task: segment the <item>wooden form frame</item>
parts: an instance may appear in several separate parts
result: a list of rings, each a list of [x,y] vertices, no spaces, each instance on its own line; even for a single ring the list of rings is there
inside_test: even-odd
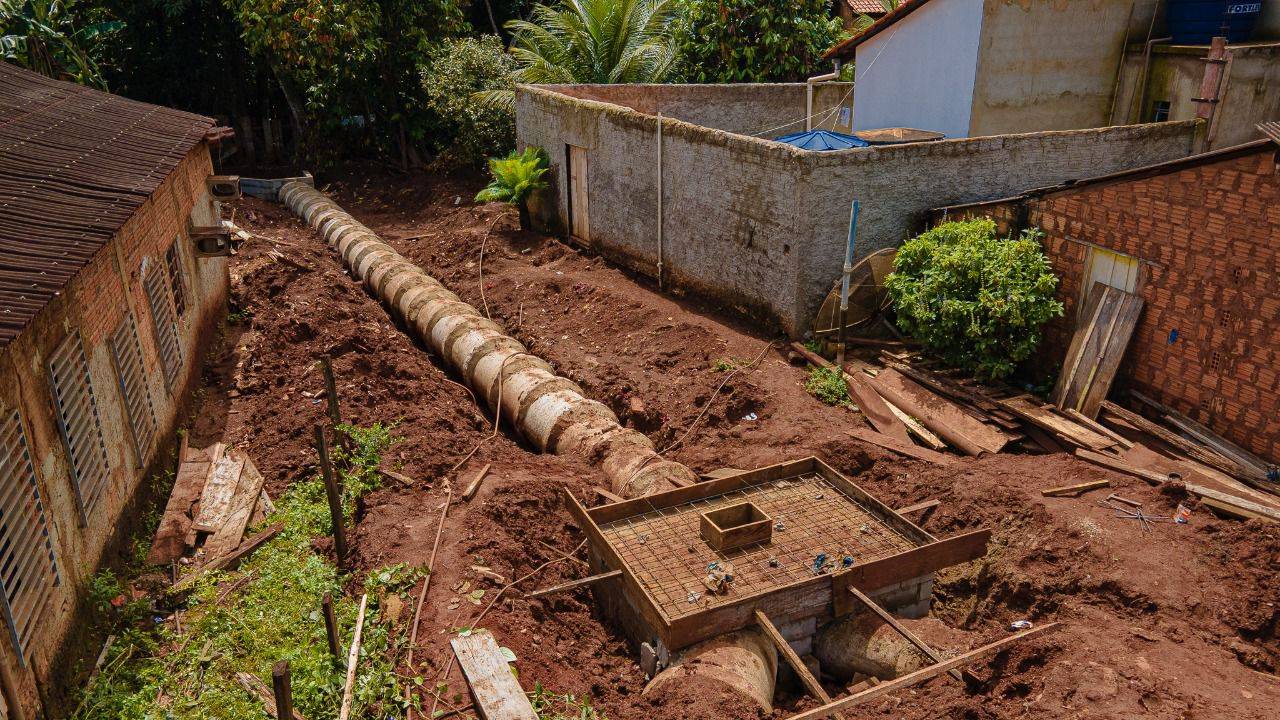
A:
[[[621,570],[621,586],[643,621],[671,652],[728,632],[756,625],[756,611],[761,611],[778,624],[815,617],[837,617],[856,610],[858,602],[847,590],[852,585],[868,593],[925,575],[936,570],[984,556],[990,530],[981,530],[940,541],[815,457],[808,457],[635,499],[587,509],[566,490],[568,507],[586,536],[593,552],[608,570]],[[815,472],[871,512],[875,518],[915,547],[908,551],[827,574],[817,575],[737,598],[730,602],[670,620],[663,613],[658,602],[648,593],[602,532],[601,526],[625,518],[731,492],[738,489]]]

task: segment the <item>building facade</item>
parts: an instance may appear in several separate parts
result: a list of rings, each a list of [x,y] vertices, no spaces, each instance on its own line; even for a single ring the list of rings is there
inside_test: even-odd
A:
[[[199,376],[200,360],[224,314],[228,285],[226,258],[201,256],[192,240],[192,232],[220,225],[220,212],[207,183],[213,172],[206,136],[214,125],[211,119],[127,100],[75,85],[58,82],[0,63],[0,230],[0,384],[0,604],[6,631],[0,633],[0,687],[5,718],[38,718],[43,700],[68,681],[75,658],[91,652],[83,618],[86,583],[106,556],[129,536],[143,481],[161,469],[173,445],[173,434]]]

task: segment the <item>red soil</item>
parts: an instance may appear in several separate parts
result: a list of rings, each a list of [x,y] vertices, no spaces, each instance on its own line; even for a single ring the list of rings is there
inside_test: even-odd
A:
[[[1107,476],[1116,491],[1168,516],[1179,499],[1064,455],[967,458],[946,469],[909,461],[851,439],[843,430],[862,421],[849,410],[823,406],[802,390],[806,372],[790,365],[768,336],[694,300],[671,297],[558,240],[516,230],[516,215],[497,205],[474,206],[474,179],[377,178],[330,187],[338,202],[442,282],[491,317],[629,423],[694,470],[757,466],[815,454],[894,506],[938,497],[943,504],[924,527],[939,536],[988,525],[995,533],[989,558],[939,574],[932,614],[955,630],[935,637],[942,650],[957,653],[1006,634],[1011,620],[1062,621],[1065,629],[969,666],[982,684],[967,689],[946,676],[876,701],[844,717],[884,715],[906,718],[1116,717],[1133,718],[1280,717],[1278,619],[1280,528],[1220,519],[1198,509],[1189,525],[1158,524],[1149,532],[1097,505],[1098,493],[1074,499],[1041,498],[1041,488]],[[416,481],[411,487],[391,484],[365,497],[352,539],[361,572],[397,562],[427,565],[446,486],[457,494],[482,465],[494,466],[476,499],[451,506],[419,634],[418,669],[431,685],[448,662],[450,629],[470,625],[501,586],[471,569],[486,566],[510,581],[574,549],[583,540],[560,500],[563,486],[585,500],[602,480],[593,468],[575,459],[536,454],[508,431],[488,441],[492,427],[468,394],[430,355],[393,325],[386,311],[349,276],[319,238],[281,207],[245,199],[235,220],[256,235],[233,262],[233,302],[253,319],[232,329],[227,349],[212,368],[197,433],[246,443],[274,492],[312,470],[311,425],[322,420],[323,404],[302,394],[323,389],[315,358],[333,354],[344,416],[354,423],[395,422],[400,441],[386,461]],[[582,576],[582,566],[562,559],[506,593],[480,622],[516,653],[522,684],[588,696],[609,718],[743,717],[741,704],[706,687],[685,687],[678,697],[642,698],[645,679],[622,635],[600,621],[586,590],[530,602],[521,592]],[[467,703],[465,685],[455,667],[448,676],[450,704]],[[726,374],[711,367],[719,359],[749,364],[714,394]],[[463,580],[487,592],[478,606],[453,590]],[[815,703],[784,693],[775,717]],[[449,470],[479,444],[479,451],[456,473]],[[290,263],[266,255],[274,245]],[[411,606],[399,621],[406,634]]]

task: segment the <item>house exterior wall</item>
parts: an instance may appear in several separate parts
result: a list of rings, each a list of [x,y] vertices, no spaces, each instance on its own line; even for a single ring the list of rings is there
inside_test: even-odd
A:
[[[1119,374],[1120,380],[1203,424],[1232,441],[1274,462],[1280,455],[1280,335],[1280,177],[1273,145],[1254,152],[1140,178],[1085,185],[1032,198],[960,210],[959,215],[991,215],[1006,229],[1018,229],[1020,212],[1030,226],[1045,232],[1043,244],[1060,279],[1058,297],[1065,305],[1065,317],[1047,326],[1044,353],[1056,370],[1074,334],[1086,258],[1091,244],[1140,259],[1138,293],[1146,303]]]
[[[664,119],[663,217],[663,272],[666,285],[719,301],[731,310],[777,324],[794,337],[804,333],[817,307],[840,272],[851,200],[861,200],[858,255],[899,243],[939,204],[1002,197],[1022,189],[1182,157],[1190,152],[1195,124],[1181,123],[909,144],[813,154],[789,146]],[[517,90],[517,135],[520,145],[545,147],[551,159],[551,191],[532,205],[536,222],[559,231],[568,227],[570,209],[565,146],[586,148],[591,247],[637,272],[655,277],[658,263],[657,119],[625,107],[572,97],[540,87],[522,86]]]
[[[893,127],[908,127],[944,133],[949,138],[968,137],[983,18],[984,0],[948,0],[928,3],[857,47],[855,61],[854,130],[866,130]]]
[[[1107,125],[1120,62],[1123,57],[1130,13],[1130,3],[1096,0],[985,0],[982,9],[981,38],[972,97],[972,111],[965,135],[976,137],[997,134],[1100,127]]]
[[[194,148],[163,183],[98,253],[0,354],[0,412],[19,411],[53,545],[61,584],[44,589],[46,602],[36,630],[20,662],[7,632],[0,632],[0,672],[7,698],[26,709],[25,717],[35,717],[39,702],[36,679],[47,693],[70,680],[76,658],[97,650],[86,647],[88,624],[80,621],[86,584],[104,558],[127,537],[143,482],[165,463],[173,446],[173,433],[199,375],[200,361],[224,312],[228,289],[226,258],[196,259],[186,234],[188,219],[211,225],[217,211],[204,186],[213,169],[206,144]],[[67,455],[59,432],[48,364],[50,354],[76,330],[81,334],[108,460],[109,474],[105,490],[83,526]],[[185,284],[186,311],[178,322],[182,363],[172,387],[166,386],[151,322],[151,312],[141,285],[141,263],[156,263],[176,240]],[[108,339],[126,313],[134,315],[147,386],[157,422],[156,439],[140,458],[135,452]]]

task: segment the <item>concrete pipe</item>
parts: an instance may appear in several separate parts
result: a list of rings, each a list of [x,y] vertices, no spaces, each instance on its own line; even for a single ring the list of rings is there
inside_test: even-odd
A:
[[[859,673],[887,680],[918,670],[930,664],[931,660],[911,644],[891,626],[873,613],[861,612],[833,622],[820,629],[815,638],[814,654],[821,664],[824,673],[841,680],[847,681]]]
[[[645,696],[656,698],[666,694],[679,698],[688,685],[702,695],[724,695],[726,691],[732,693],[735,700],[749,702],[758,707],[764,716],[773,712],[772,702],[778,665],[777,649],[760,630],[748,629],[719,636],[694,645],[674,656],[670,666],[658,674],[642,691]]]
[[[681,464],[661,459],[646,436],[620,426],[617,417],[606,406],[585,397],[579,385],[555,374],[548,363],[529,354],[527,348],[403,256],[322,193],[303,183],[289,183],[280,190],[279,200],[318,231],[339,254],[351,272],[402,321],[407,328],[457,371],[485,402],[542,451],[581,456],[600,468],[617,494],[634,497],[697,481],[696,474]]]

